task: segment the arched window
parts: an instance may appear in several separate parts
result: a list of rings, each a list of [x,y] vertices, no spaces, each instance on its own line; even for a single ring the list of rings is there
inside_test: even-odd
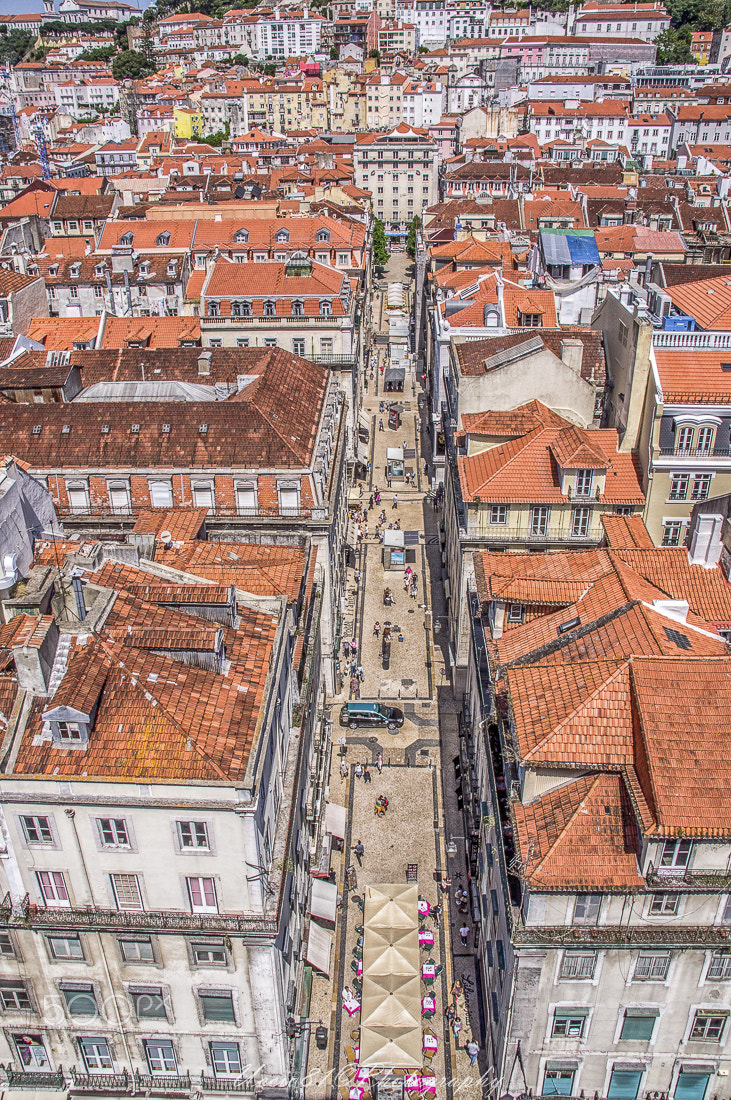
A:
[[[208,315],[212,317],[216,317],[220,316],[220,303],[217,301],[208,301]]]
[[[263,307],[263,312],[264,316],[268,317],[272,317],[276,315],[276,306],[274,301],[270,300],[265,300]]]
[[[332,305],[331,300],[327,299],[321,299],[319,306],[319,312],[321,316],[332,316]]]
[[[252,317],[252,304],[250,300],[245,300],[240,303],[241,307],[241,317]]]
[[[125,232],[120,238],[119,243],[124,246],[132,246],[134,239],[134,234],[131,232]]]
[[[156,239],[156,243],[158,247],[167,247],[170,243],[171,236],[170,232],[166,231],[159,234]]]
[[[296,299],[292,301],[291,308],[292,315],[297,316],[303,316],[305,311],[304,310],[304,301]]]
[[[232,301],[231,306],[231,317],[238,317],[242,316],[242,303],[239,301]]]

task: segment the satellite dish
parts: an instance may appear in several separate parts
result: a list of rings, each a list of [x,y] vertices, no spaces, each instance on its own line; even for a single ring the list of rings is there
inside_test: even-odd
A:
[[[172,541],[172,535],[168,530],[161,532],[160,537],[161,541],[166,543]]]

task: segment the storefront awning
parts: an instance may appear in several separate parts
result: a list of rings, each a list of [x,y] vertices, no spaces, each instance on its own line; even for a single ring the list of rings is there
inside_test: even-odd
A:
[[[311,923],[306,953],[306,961],[326,976],[330,977],[330,964],[334,939],[332,934],[323,929],[315,923]]]
[[[325,810],[325,830],[340,839],[344,839],[346,834],[346,807],[331,803],[327,803]]]
[[[337,909],[337,888],[335,884],[324,880],[312,878],[311,885],[310,911],[313,918],[326,921],[335,924]]]

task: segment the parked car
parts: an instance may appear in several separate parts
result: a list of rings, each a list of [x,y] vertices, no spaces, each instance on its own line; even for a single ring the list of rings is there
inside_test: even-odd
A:
[[[386,726],[391,732],[404,725],[404,713],[398,708],[389,706],[381,703],[352,702],[343,705],[340,714],[340,725],[355,729],[360,727],[373,728]]]

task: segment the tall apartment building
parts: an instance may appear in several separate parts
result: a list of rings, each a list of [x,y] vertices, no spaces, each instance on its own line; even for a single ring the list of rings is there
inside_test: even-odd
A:
[[[478,948],[485,992],[488,1055],[496,1093],[605,1097],[622,1100],[657,1094],[682,1100],[725,1094],[731,1061],[729,925],[731,921],[731,846],[723,724],[731,662],[717,628],[731,611],[728,586],[719,571],[690,564],[685,550],[656,551],[639,519],[605,518],[610,550],[548,555],[475,555],[476,586],[469,598],[471,626],[470,677],[464,701],[462,766],[467,844],[476,891]]]
[[[356,185],[373,193],[373,212],[386,223],[386,234],[392,238],[402,238],[407,234],[409,221],[436,201],[439,156],[438,147],[427,131],[401,123],[388,132],[358,134],[353,154]]]

